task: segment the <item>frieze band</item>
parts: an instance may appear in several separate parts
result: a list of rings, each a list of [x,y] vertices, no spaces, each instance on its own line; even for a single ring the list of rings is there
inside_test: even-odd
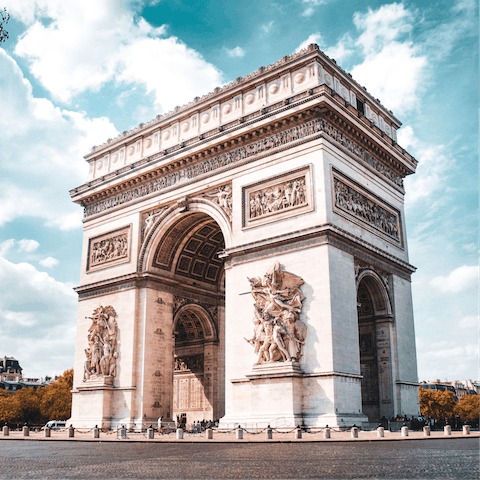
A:
[[[94,238],[89,240],[88,262],[87,271],[89,271],[105,268],[129,261],[130,247],[130,234],[131,226],[129,226]]]
[[[222,154],[154,180],[120,194],[85,207],[83,216],[87,217],[98,214],[141,197],[157,192],[232,164],[238,163],[245,159],[275,148],[304,138],[317,133],[324,133],[337,142],[384,177],[398,186],[403,187],[402,178],[356,143],[347,137],[338,129],[323,118],[317,118],[300,125],[280,132],[247,145]]]
[[[353,216],[358,218],[400,242],[399,227],[399,218],[398,214],[389,211],[338,178],[334,177],[335,201],[335,207],[342,210]]]

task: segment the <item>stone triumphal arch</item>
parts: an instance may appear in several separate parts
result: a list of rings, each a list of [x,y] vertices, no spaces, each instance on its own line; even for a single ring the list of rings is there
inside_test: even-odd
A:
[[[157,420],[186,416],[188,422],[219,419],[222,425],[245,423],[318,426],[376,422],[383,417],[418,414],[418,387],[410,279],[414,269],[409,263],[405,231],[403,177],[414,173],[417,162],[395,142],[399,120],[314,45],[227,85],[98,146],[85,157],[90,166],[87,183],[71,191],[73,200],[84,207],[84,237],[79,305],[71,424],[77,427],[151,424]]]

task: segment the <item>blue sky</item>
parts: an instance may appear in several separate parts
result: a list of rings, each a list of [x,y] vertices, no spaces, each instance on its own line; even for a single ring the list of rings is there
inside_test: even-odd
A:
[[[235,79],[274,62],[314,42],[380,100],[404,123],[398,134],[399,143],[420,161],[415,175],[406,179],[406,220],[411,263],[418,268],[412,282],[417,343],[419,379],[478,379],[478,6],[476,0],[399,2],[322,0],[272,1],[155,1],[85,0],[77,3],[60,0],[2,0],[12,17],[7,27],[11,37],[0,48],[0,355],[16,356],[28,376],[56,375],[73,365],[77,299],[72,289],[79,281],[82,235],[82,209],[70,201],[68,190],[86,182],[87,166],[83,156],[98,144]]]

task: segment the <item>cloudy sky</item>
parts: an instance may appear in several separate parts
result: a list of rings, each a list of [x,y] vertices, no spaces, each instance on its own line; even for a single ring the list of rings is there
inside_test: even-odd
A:
[[[70,201],[68,190],[85,183],[88,169],[83,157],[94,146],[237,78],[250,73],[314,42],[372,93],[403,122],[398,142],[420,161],[416,174],[406,180],[406,218],[411,263],[417,267],[413,280],[419,379],[478,379],[478,6],[476,0],[449,0],[384,3],[380,1],[310,0],[275,1],[101,0],[0,0],[12,16],[7,26],[10,36],[0,50],[0,354],[17,357],[27,376],[56,375],[73,365],[77,297],[72,289],[79,281],[82,234],[82,209]]]

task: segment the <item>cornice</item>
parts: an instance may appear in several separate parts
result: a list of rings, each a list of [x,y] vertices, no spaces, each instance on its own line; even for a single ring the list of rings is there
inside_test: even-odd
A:
[[[319,93],[309,92],[295,103],[286,105],[282,102],[281,107],[272,106],[262,115],[263,125],[257,125],[256,129],[245,132],[245,128],[257,122],[259,118],[254,118],[244,124],[233,125],[228,133],[243,129],[238,136],[200,150],[198,145],[181,148],[182,156],[178,156],[178,148],[172,148],[172,152],[159,153],[116,172],[103,180],[105,184],[112,178],[127,176],[133,169],[140,169],[148,163],[163,161],[161,165],[137,176],[98,191],[98,185],[76,189],[71,192],[74,200],[88,208],[88,216],[95,215],[88,206],[96,202],[103,201],[127,191],[140,191],[135,198],[145,197],[151,193],[158,193],[158,190],[141,192],[143,186],[158,182],[163,178],[167,182],[178,183],[170,179],[180,176],[183,185],[187,183],[186,174],[200,164],[223,155],[229,155],[239,149],[246,148],[255,141],[259,142],[278,131],[285,131],[287,125],[291,127],[312,118],[325,118],[343,132],[339,147],[345,149],[343,143],[361,145],[369,154],[360,154],[367,167],[372,169],[403,194],[401,178],[413,172],[416,165],[406,161],[405,156],[399,154],[396,144],[390,145],[383,139],[372,139],[367,127],[360,119],[348,118],[348,111],[338,110],[338,106],[326,95],[325,88],[321,85]],[[295,107],[291,115],[277,120],[270,118]],[[223,130],[213,137],[200,142],[204,144],[218,139],[227,133]],[[389,169],[397,172],[399,180],[392,181],[393,177],[386,175]],[[255,155],[250,161],[259,160],[263,155]],[[320,100],[319,104],[308,107],[314,100]],[[201,180],[199,175],[194,175],[193,181]],[[168,185],[161,188],[162,191],[168,191]],[[273,150],[267,150],[266,156],[272,154]],[[297,111],[304,104],[305,111]],[[194,148],[198,149],[193,153],[186,153]],[[332,140],[331,136],[326,135],[327,140]],[[128,203],[122,200],[118,205]],[[304,141],[311,141],[310,137]],[[352,150],[358,151],[358,147]]]
[[[352,75],[344,70],[332,59],[322,52],[316,44],[310,44],[307,48],[291,55],[286,55],[280,60],[266,67],[261,66],[258,70],[244,77],[238,77],[235,81],[221,87],[216,88],[211,92],[201,97],[197,97],[192,101],[169,112],[158,116],[150,122],[142,123],[137,127],[118,136],[98,146],[94,146],[91,153],[83,157],[89,159],[94,156],[101,155],[112,148],[135,138],[138,134],[145,135],[152,130],[166,125],[186,116],[196,110],[200,110],[228,96],[233,96],[237,95],[247,88],[259,83],[268,81],[280,72],[294,67],[299,68],[302,63],[308,63],[315,59],[320,60],[324,66],[328,66],[332,74],[337,74],[344,82],[356,88],[357,94],[365,98],[395,124],[397,128],[401,126],[401,122],[394,116],[392,112],[384,107],[379,100],[374,97],[362,86],[353,79]]]

